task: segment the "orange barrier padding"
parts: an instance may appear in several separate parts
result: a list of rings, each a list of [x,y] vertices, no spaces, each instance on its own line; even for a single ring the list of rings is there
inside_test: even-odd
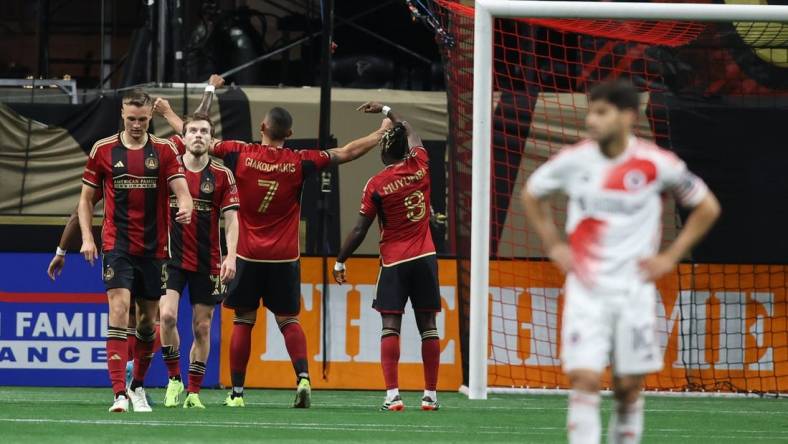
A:
[[[302,278],[302,309],[300,320],[306,334],[312,386],[316,388],[355,389],[381,389],[385,387],[380,366],[380,343],[381,323],[380,316],[371,306],[374,296],[379,267],[377,259],[363,258],[351,259],[347,262],[349,285],[329,285],[328,333],[328,370],[324,380],[322,367],[321,314],[323,304],[321,258],[303,258],[301,262]],[[246,379],[247,387],[295,388],[295,375],[282,338],[272,315],[261,307],[253,333],[253,344]],[[439,269],[443,311],[438,315],[437,324],[441,339],[441,363],[438,390],[456,390],[462,382],[462,369],[460,352],[458,308],[456,290],[456,263],[452,260],[439,260]],[[424,389],[420,336],[409,304],[402,322],[399,379],[401,389]],[[233,312],[223,308],[221,348],[220,381],[223,386],[230,386],[229,349]],[[328,261],[329,267],[333,267],[334,259]]]

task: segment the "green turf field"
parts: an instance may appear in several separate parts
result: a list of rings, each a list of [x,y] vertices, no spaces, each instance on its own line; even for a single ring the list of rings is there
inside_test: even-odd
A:
[[[0,443],[31,442],[165,442],[186,443],[191,442],[232,443],[270,441],[327,442],[527,442],[548,443],[564,441],[565,398],[561,396],[496,395],[485,401],[471,401],[456,392],[440,394],[444,409],[437,412],[423,412],[417,409],[420,393],[405,393],[404,400],[408,408],[402,413],[376,411],[381,399],[381,392],[317,391],[313,393],[313,408],[306,410],[289,409],[292,392],[273,390],[249,390],[246,395],[247,408],[230,410],[219,405],[227,392],[207,389],[201,396],[208,409],[204,411],[161,408],[163,390],[149,390],[154,402],[154,412],[147,414],[111,414],[107,412],[111,396],[108,389],[0,388]],[[660,443],[670,442],[685,443],[729,442],[788,443],[788,399],[733,399],[648,397],[644,442]],[[603,425],[606,421],[611,404],[608,398],[603,405]]]

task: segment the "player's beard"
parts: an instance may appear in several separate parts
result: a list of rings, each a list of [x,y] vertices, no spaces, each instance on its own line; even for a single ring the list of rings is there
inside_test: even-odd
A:
[[[207,144],[200,142],[192,142],[188,148],[189,153],[193,155],[196,158],[200,158],[208,152]]]

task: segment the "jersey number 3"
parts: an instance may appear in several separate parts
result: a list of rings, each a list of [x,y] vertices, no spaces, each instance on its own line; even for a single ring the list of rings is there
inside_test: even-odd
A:
[[[426,214],[426,207],[424,195],[421,191],[416,191],[406,197],[404,201],[405,206],[407,209],[407,219],[414,222],[420,221]]]
[[[277,181],[269,180],[263,180],[258,180],[258,184],[260,187],[267,188],[267,191],[260,204],[258,208],[258,213],[265,213],[269,206],[275,195],[279,185]]]

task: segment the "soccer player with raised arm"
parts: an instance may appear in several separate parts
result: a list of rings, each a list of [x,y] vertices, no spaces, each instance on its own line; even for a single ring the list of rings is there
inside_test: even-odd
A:
[[[345,261],[358,247],[364,239],[373,221],[377,216],[380,229],[380,269],[373,308],[380,312],[382,319],[381,350],[381,363],[387,391],[381,411],[401,411],[405,407],[398,390],[398,364],[400,353],[399,335],[406,301],[410,299],[422,341],[421,349],[424,369],[425,387],[421,405],[422,410],[439,410],[436,392],[440,355],[439,336],[436,326],[436,315],[441,309],[436,253],[430,230],[430,191],[429,158],[417,134],[388,107],[375,102],[367,102],[357,109],[370,113],[384,113],[395,125],[385,133],[381,141],[381,160],[386,167],[368,181],[363,192],[360,214],[356,225],[345,241],[338,255],[333,274],[337,282],[343,285],[347,280]]]
[[[236,247],[238,239],[238,216],[239,200],[234,178],[229,170],[210,158],[208,154],[213,134],[212,124],[206,114],[195,114],[183,123],[183,137],[175,136],[171,139],[181,151],[185,151],[182,157],[187,181],[194,204],[193,222],[188,225],[172,224],[170,230],[170,260],[167,266],[167,291],[160,301],[162,350],[169,377],[164,403],[164,407],[177,407],[180,403],[180,394],[185,390],[180,373],[180,339],[177,328],[179,299],[188,283],[192,313],[192,327],[194,338],[190,354],[188,393],[183,403],[183,408],[205,408],[198,396],[204,376],[210,348],[210,331],[214,308],[224,298],[224,285],[235,276]],[[222,260],[219,239],[219,217],[224,215],[228,255]],[[171,203],[172,217],[177,215],[177,203],[172,195]]]
[[[209,115],[215,89],[224,85],[224,78],[215,74],[210,77],[201,103],[193,115],[184,122],[172,109],[165,98],[154,99],[154,110],[161,114],[178,133],[170,139],[182,155],[187,182],[195,205],[195,223],[185,227],[172,223],[170,230],[170,259],[167,269],[167,291],[160,301],[162,349],[162,354],[168,373],[168,382],[164,402],[165,407],[177,407],[180,403],[180,396],[184,389],[180,368],[180,336],[177,328],[179,300],[184,288],[188,283],[192,310],[192,330],[195,338],[191,348],[187,394],[183,404],[184,408],[204,408],[199,396],[210,348],[210,329],[215,305],[224,298],[224,285],[235,276],[235,259],[238,234],[237,210],[239,205],[237,191],[232,173],[217,162],[211,160],[208,151],[213,142],[213,128]],[[219,218],[224,214],[228,254],[222,260],[219,240]],[[176,208],[171,202],[174,217]]]
[[[523,194],[526,216],[540,237],[551,260],[566,273],[565,298],[561,336],[561,366],[571,382],[567,423],[569,442],[573,444],[599,443],[601,438],[599,382],[608,365],[612,365],[615,406],[608,429],[608,443],[638,443],[642,434],[644,403],[641,393],[644,376],[662,369],[663,359],[656,333],[656,287],[654,281],[675,269],[676,264],[710,229],[720,213],[718,201],[701,179],[691,173],[676,155],[632,134],[638,113],[639,99],[637,90],[627,82],[617,81],[600,84],[591,89],[586,124],[589,138],[564,149],[537,169],[529,178]],[[660,252],[662,193],[671,193],[681,205],[691,209],[680,233],[664,251]],[[547,197],[558,191],[569,197],[566,224],[567,241],[563,240],[551,218]]]
[[[311,386],[309,378],[306,338],[298,318],[301,306],[300,250],[298,233],[301,207],[300,198],[304,181],[330,165],[346,163],[364,155],[375,146],[391,123],[386,118],[379,129],[342,147],[326,150],[292,150],[284,147],[285,142],[292,134],[292,117],[288,111],[280,107],[274,107],[265,116],[260,127],[262,143],[258,144],[238,141],[218,141],[212,146],[211,154],[221,158],[236,178],[241,205],[239,212],[239,238],[237,250],[237,270],[235,279],[230,282],[224,306],[234,310],[235,317],[230,344],[230,366],[232,389],[224,404],[230,407],[244,407],[243,391],[247,366],[251,349],[251,334],[261,299],[264,306],[274,314],[295,371],[297,388],[293,408],[309,408],[311,401]],[[175,129],[179,123],[175,115],[167,119]]]
[[[102,274],[108,296],[109,312],[106,358],[115,398],[110,412],[126,412],[130,399],[136,412],[151,412],[142,383],[151,361],[155,337],[154,324],[160,298],[166,285],[165,281],[169,216],[169,188],[175,193],[178,207],[176,223],[187,224],[191,221],[193,204],[176,148],[172,143],[147,132],[152,114],[152,99],[145,93],[136,89],[123,98],[121,113],[124,129],[119,134],[97,141],[91,150],[83,176],[83,185],[78,210],[82,241],[81,253],[92,265],[99,256],[92,232],[92,221],[96,190],[102,188],[105,203],[102,236]],[[127,359],[126,329],[132,292],[135,296],[137,323],[133,379],[127,392],[124,370]]]

